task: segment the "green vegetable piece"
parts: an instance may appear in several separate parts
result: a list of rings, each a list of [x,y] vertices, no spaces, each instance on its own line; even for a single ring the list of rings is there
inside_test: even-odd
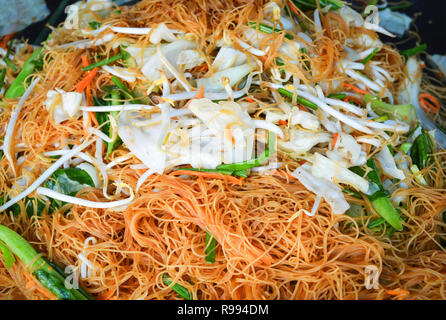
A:
[[[45,263],[42,258],[35,259],[38,254],[35,250],[27,241],[14,231],[0,224],[0,241],[2,241],[4,245],[6,245],[10,251],[16,255],[29,269],[33,270],[43,266]]]
[[[238,163],[228,164],[223,164],[216,167],[217,170],[229,171],[234,172],[238,172],[250,169],[259,166],[263,164],[267,161],[271,154],[275,149],[275,141],[276,137],[274,133],[269,132],[267,144],[264,152],[257,158]]]
[[[300,8],[304,10],[315,9],[319,8],[318,7],[316,2],[318,1],[318,0],[292,0],[293,4]],[[344,4],[344,1],[336,0],[319,0],[319,4],[322,8],[324,7],[331,6],[331,9],[334,10],[342,8]]]
[[[340,93],[336,94],[336,93],[334,94],[330,94],[328,97],[328,98],[341,100],[345,100],[347,96],[346,94],[338,94]]]
[[[65,286],[64,280],[57,276],[48,272],[43,269],[38,269],[33,273],[39,281],[44,286],[56,296],[60,300],[75,300],[74,295]]]
[[[87,298],[76,289],[67,289],[64,284],[65,278],[62,276],[42,257],[38,253],[24,238],[14,231],[0,224],[0,241],[14,254],[24,263],[28,270],[30,270],[43,285],[60,299],[83,300],[87,300]]]
[[[421,134],[416,138],[411,149],[411,156],[413,163],[417,165],[420,170],[432,163],[433,159],[432,155],[434,152],[434,145],[432,140],[429,134],[422,128]]]
[[[371,102],[371,107],[378,115],[382,115],[387,114],[389,118],[402,121],[407,123],[412,126],[415,125],[417,117],[416,112],[414,106],[410,104],[398,105],[392,105],[384,102],[379,98],[372,95],[366,94],[364,97],[365,102],[367,103]]]
[[[52,190],[60,192],[66,195],[74,196],[81,190],[86,187],[94,187],[94,183],[90,175],[85,171],[81,169],[77,168],[68,168],[64,169],[60,169],[55,171],[50,179],[45,184],[46,187]]]
[[[99,29],[102,25],[103,24],[97,21],[92,21],[88,23],[90,27],[94,30],[95,30]]]
[[[98,122],[101,127],[101,131],[111,138],[113,134],[113,128],[110,122],[110,116],[115,118],[120,112],[97,112],[96,117]],[[121,99],[121,95],[118,89],[112,89],[110,93],[111,97],[111,101],[101,102],[97,99],[95,100],[95,104],[98,103],[98,105],[104,104],[107,105],[111,103],[111,105],[116,105],[120,104],[119,100]],[[114,150],[116,150],[123,142],[117,134],[115,140],[111,142],[105,142],[107,148],[107,152],[105,158],[108,158]]]
[[[4,245],[1,241],[0,244],[0,249],[2,253],[5,265],[8,270],[9,270],[16,260],[13,254],[6,245]]]
[[[415,164],[413,164],[410,168],[411,172],[415,175],[415,179],[421,184],[425,186],[428,186],[428,184],[423,175],[420,171],[417,165]]]
[[[30,198],[26,197],[25,206],[28,217],[34,216],[32,215],[40,216],[47,206],[47,203],[44,202],[37,198]]]
[[[318,110],[318,106],[310,101],[302,97],[300,97],[298,96],[296,100],[299,103],[314,110]],[[278,91],[280,94],[290,99],[293,99],[293,93],[285,89],[281,88],[279,88]]]
[[[400,146],[399,150],[406,154],[408,154],[410,150],[411,149],[413,144],[409,143],[404,143]]]
[[[294,21],[297,24],[301,27],[304,32],[307,32],[308,30],[307,26],[305,24],[301,18],[292,10],[291,11],[290,7],[288,0],[285,8],[286,10],[286,12]]]
[[[136,92],[132,93],[118,78],[113,76],[111,79],[115,84],[122,92],[124,94],[125,98],[131,100],[130,103],[134,104],[138,104],[140,103],[144,104],[144,103],[143,99],[141,99],[135,100],[135,99],[140,97],[138,93]]]
[[[15,73],[18,71],[18,66],[13,63],[9,58],[3,58],[4,61],[9,68]]]
[[[8,48],[6,55],[3,58],[3,60],[10,69],[15,73],[18,71],[18,66],[13,63],[9,58],[9,55],[10,57],[13,41],[13,39],[12,39],[9,41]]]
[[[247,22],[247,25],[252,28],[268,34],[277,33],[283,33],[283,30],[271,27],[265,24],[253,22]],[[291,34],[287,33],[285,33],[285,38],[290,39],[288,40],[293,40],[294,38]]]
[[[372,229],[376,228],[382,225],[386,222],[384,218],[381,217],[381,218],[376,219],[371,221],[367,226],[367,228]]]
[[[397,211],[393,206],[389,198],[389,192],[385,190],[381,182],[380,177],[379,171],[375,162],[372,157],[367,161],[367,165],[371,170],[367,173],[367,177],[371,184],[370,190],[377,190],[371,195],[367,195],[368,199],[371,201],[372,205],[379,215],[389,223],[393,227],[400,232],[403,228],[401,221],[401,218]],[[364,176],[365,172],[362,168],[358,167],[354,167],[349,169],[361,176]]]
[[[349,195],[353,196],[355,198],[359,199],[363,199],[363,198],[359,192],[358,194],[358,192],[347,189],[343,189],[342,192]]]
[[[183,298],[187,300],[192,300],[192,296],[191,295],[187,289],[181,285],[177,284],[174,284],[172,287],[173,290],[177,293]],[[169,286],[170,285],[172,284],[172,280],[170,278],[167,274],[163,274],[162,278],[163,278],[164,283]]]
[[[375,56],[378,51],[379,53],[380,48],[377,48],[373,50],[372,53],[371,53],[365,58],[360,62],[365,65],[366,64]]]
[[[89,71],[95,68],[110,64],[119,60],[127,60],[130,56],[130,54],[121,48],[121,52],[118,54],[107,59],[105,59],[89,65],[90,66],[84,67],[83,66],[82,71]]]
[[[205,252],[206,256],[205,259],[206,263],[211,264],[215,263],[216,247],[216,239],[208,232],[206,232],[206,242]]]
[[[30,75],[34,72],[36,68],[42,64],[42,61],[44,50],[43,46],[41,49],[35,50],[25,62],[22,69],[5,94],[5,98],[10,99],[14,99],[22,96],[26,90],[25,87],[25,81],[29,75]]]
[[[232,175],[233,173],[233,171],[227,170],[209,169],[205,169],[191,168],[180,168],[179,170],[193,171],[202,172],[211,172],[228,175]]]
[[[381,216],[383,218],[394,228],[398,231],[402,231],[403,230],[403,226],[401,220],[402,220],[400,216],[396,210],[391,203],[389,198],[387,196],[383,197],[379,197],[371,201],[372,205],[374,208]]]
[[[425,51],[427,48],[427,44],[424,43],[416,47],[409,49],[401,51],[400,54],[404,56],[406,60],[411,56],[418,54]]]
[[[388,120],[389,120],[389,118],[387,114],[384,115],[377,118],[373,119],[373,121],[380,122],[384,122]]]
[[[0,73],[0,90],[2,89],[5,83],[6,71],[7,71],[6,68],[3,68]]]

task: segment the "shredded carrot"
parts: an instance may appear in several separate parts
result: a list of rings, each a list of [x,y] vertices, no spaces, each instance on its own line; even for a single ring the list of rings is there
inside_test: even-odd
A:
[[[92,105],[91,88],[91,80],[93,79],[94,75],[92,75],[85,88],[81,89],[81,87],[77,87],[83,82],[81,81],[77,86],[76,85],[77,89],[76,91],[81,92],[85,90],[85,95],[87,103],[87,105]],[[92,121],[96,126],[99,126],[96,116],[94,112],[88,112],[87,128],[88,127],[89,127]],[[88,67],[90,64],[86,55],[82,55],[81,58],[83,67]],[[90,76],[90,74],[94,72],[98,72],[93,70],[92,71],[88,71],[87,74],[86,78]]]
[[[2,39],[0,43],[0,47],[5,48],[3,49],[7,49],[9,41],[14,37],[15,33],[11,33],[6,35],[5,35]]]
[[[420,105],[425,111],[434,113],[438,113],[440,110],[440,104],[436,98],[430,94],[426,93],[421,93],[418,98],[419,100]]]
[[[235,139],[233,135],[232,135],[231,124],[228,124],[225,129],[226,129],[225,132],[227,133],[228,137],[232,142],[233,146],[235,143]]]
[[[408,296],[409,296],[410,292],[408,290],[404,289],[397,289],[395,290],[386,290],[386,293],[393,296],[398,296],[398,299],[401,300],[402,300]]]
[[[287,3],[292,11],[298,16],[300,16],[300,14],[296,7],[294,5],[291,1],[288,1]]]
[[[344,102],[348,102],[353,101],[357,103],[359,105],[361,105],[361,100],[358,98],[354,96],[347,96],[344,100]]]
[[[184,175],[192,175],[200,177],[209,178],[220,179],[225,180],[231,183],[239,185],[242,185],[243,179],[239,179],[232,176],[218,173],[210,172],[205,172],[186,170],[178,170],[168,174],[173,176]]]
[[[42,288],[41,287],[38,283],[36,279],[31,276],[28,272],[24,272],[25,277],[29,280],[28,281],[26,285],[26,289],[28,290],[34,287],[35,285],[36,290],[48,298],[53,300],[57,300],[57,298],[54,294],[49,291]]]
[[[81,57],[82,61],[82,66],[84,67],[88,67],[89,65],[89,63],[86,55],[82,55]]]
[[[200,99],[204,98],[205,89],[203,84],[195,97],[195,99]]]
[[[305,107],[299,104],[297,104],[297,108],[298,106],[299,110],[304,111],[308,111]]]
[[[109,300],[113,293],[114,293],[115,289],[113,288],[111,289],[106,293],[103,295],[102,300]]]
[[[339,133],[335,132],[334,134],[333,132],[333,137],[332,146],[331,150],[334,150],[335,147],[338,139]]]
[[[98,68],[94,68],[91,72],[86,75],[84,79],[79,82],[76,86],[76,91],[79,92],[83,92],[85,89],[95,76],[98,70]]]
[[[287,121],[285,120],[280,119],[279,122],[281,125],[287,125]]]
[[[252,103],[256,101],[249,97],[246,97],[245,100],[250,103]]]
[[[204,64],[200,69],[200,71],[204,72],[208,70],[208,66],[205,62]]]
[[[358,93],[363,94],[372,94],[369,91],[363,90],[359,88],[352,84],[346,83],[344,84],[345,88],[350,89]]]

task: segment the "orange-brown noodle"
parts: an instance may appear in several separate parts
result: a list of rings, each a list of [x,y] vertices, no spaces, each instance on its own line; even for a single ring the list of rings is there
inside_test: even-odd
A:
[[[23,213],[19,215],[0,213],[0,223],[20,233],[40,252],[51,261],[61,266],[82,266],[79,254],[83,254],[93,265],[90,276],[79,281],[82,286],[97,299],[178,299],[178,294],[163,282],[162,275],[167,273],[172,280],[188,289],[194,299],[396,299],[403,294],[406,299],[446,299],[446,253],[440,238],[445,238],[446,228],[441,216],[446,207],[446,155],[444,151],[435,155],[435,163],[422,171],[433,187],[422,186],[412,178],[408,181],[409,189],[396,189],[395,194],[408,196],[407,208],[402,210],[404,230],[389,237],[386,230],[375,232],[365,226],[369,221],[378,217],[368,201],[345,196],[349,202],[363,205],[370,214],[356,218],[333,213],[329,204],[322,201],[316,214],[311,217],[304,212],[312,209],[316,196],[305,188],[283,168],[263,175],[253,173],[239,185],[223,180],[195,177],[186,178],[167,174],[151,176],[139,190],[134,202],[126,208],[96,209],[68,204],[69,212],[27,217],[23,201],[19,202]],[[47,91],[56,87],[70,92],[83,77],[81,56],[87,54],[91,62],[97,52],[112,54],[99,47],[87,50],[54,48],[47,51],[43,70],[39,72],[41,80],[24,106],[16,126],[16,131],[27,148],[14,150],[25,156],[25,161],[16,167],[20,173],[27,167],[32,168],[30,176],[32,182],[55,161],[41,154],[80,143],[86,134],[81,119],[56,124],[44,106]],[[121,26],[143,27],[163,22],[172,28],[194,33],[202,51],[209,54],[225,30],[235,33],[248,19],[261,21],[260,9],[265,1],[228,0],[160,1],[149,0],[130,7],[123,7],[120,14],[114,14],[105,22]],[[329,13],[322,19],[325,31],[320,34],[313,45],[317,56],[308,60],[314,73],[310,76],[305,70],[298,70],[302,81],[315,83],[323,79],[346,79],[345,75],[335,74],[334,67],[344,54],[341,50],[346,37],[363,30],[349,29],[338,15]],[[22,264],[16,262],[10,271],[0,262],[0,299],[55,299],[32,280]],[[144,172],[130,168],[139,160],[132,158],[114,167],[109,176],[110,181],[121,180],[135,190],[138,179]],[[397,81],[404,77],[403,61],[391,47],[385,46],[376,56]],[[0,161],[0,187],[3,195],[9,190],[14,180],[9,162],[3,157]],[[378,268],[380,275],[378,289],[365,288],[365,268],[372,265]],[[217,240],[215,264],[205,262],[206,230]],[[91,85],[90,95],[100,95],[102,86],[112,83],[108,73],[98,73]],[[0,136],[4,134],[16,101],[7,101],[0,115]],[[100,190],[89,188],[81,191],[78,196],[88,200],[107,201]],[[54,35],[54,43],[68,43],[79,39],[77,34],[62,30]],[[296,168],[297,161],[279,155],[288,168]],[[127,153],[122,146],[113,152],[108,161]],[[281,41],[285,41],[282,36],[271,48],[270,57],[274,57]],[[97,242],[84,246],[88,237],[95,237]],[[143,46],[148,40],[148,36],[136,37]],[[94,156],[94,145],[82,151]]]

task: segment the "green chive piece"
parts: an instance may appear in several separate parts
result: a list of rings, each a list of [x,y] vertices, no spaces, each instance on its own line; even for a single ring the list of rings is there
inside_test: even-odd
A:
[[[404,143],[400,146],[399,150],[406,154],[408,154],[408,153],[412,147],[412,144],[410,143]]]
[[[361,63],[365,65],[366,64],[378,53],[380,49],[379,48],[375,48],[368,56],[361,61]]]
[[[207,230],[206,235],[206,243],[205,252],[206,256],[205,259],[206,263],[211,264],[215,263],[216,247],[216,240]]]
[[[177,284],[175,284],[172,286],[172,290],[173,290],[177,293],[183,298],[187,300],[192,300],[192,296],[191,295],[187,289],[181,285]],[[169,286],[173,283],[169,276],[167,274],[163,274],[162,278],[163,278],[164,283]]]
[[[318,110],[318,106],[310,101],[302,97],[297,96],[297,97],[296,101],[301,104],[314,110]],[[285,89],[281,88],[279,88],[278,91],[280,94],[290,99],[293,99],[293,93]]]
[[[251,22],[247,22],[247,25],[252,28],[268,34],[277,33],[282,33],[285,31],[275,28],[271,27],[267,25],[261,23]],[[288,40],[293,40],[294,38],[291,34],[287,33],[285,33],[285,38],[290,39]]]
[[[404,56],[406,59],[406,60],[411,56],[418,54],[425,51],[427,48],[427,44],[424,43],[416,47],[409,49],[401,51],[400,54]]]
[[[3,255],[4,262],[7,269],[9,270],[16,260],[13,254],[9,249],[7,246],[0,242],[0,249]]]

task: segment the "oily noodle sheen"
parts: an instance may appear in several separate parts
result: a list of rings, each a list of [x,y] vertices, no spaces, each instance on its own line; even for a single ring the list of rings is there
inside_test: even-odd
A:
[[[81,285],[97,299],[177,299],[178,295],[162,281],[163,274],[188,289],[194,299],[398,299],[398,295],[390,294],[404,288],[408,299],[446,299],[446,254],[439,243],[446,227],[440,218],[446,207],[446,156],[442,151],[434,156],[435,163],[422,171],[433,183],[432,187],[421,187],[412,176],[407,182],[409,189],[396,189],[395,194],[408,196],[408,208],[402,211],[404,230],[390,237],[367,228],[367,223],[379,216],[366,201],[345,196],[349,202],[364,206],[370,214],[356,218],[333,214],[329,205],[323,200],[315,216],[310,217],[304,211],[311,211],[316,197],[289,174],[298,164],[280,154],[279,159],[287,168],[261,175],[253,174],[239,185],[222,180],[198,177],[185,178],[168,174],[151,176],[138,192],[135,202],[125,208],[99,209],[72,206],[67,214],[33,216],[0,214],[0,223],[18,231],[40,252],[51,261],[60,265],[81,267],[80,253],[91,262],[90,276],[80,280]],[[56,124],[43,105],[47,91],[57,87],[69,92],[82,78],[81,57],[86,51],[73,49],[51,49],[46,53],[44,68],[39,74],[41,80],[24,106],[16,126],[26,150],[17,145],[14,151],[26,153],[26,159],[17,166],[18,172],[27,167],[32,168],[28,178],[34,181],[42,171],[48,168],[53,160],[42,156],[44,152],[61,149],[70,144],[79,144],[86,135],[82,119]],[[106,23],[135,27],[164,22],[173,28],[195,33],[212,48],[226,29],[236,32],[238,25],[244,25],[247,19],[260,19],[259,10],[263,1],[165,1],[143,1],[134,7],[122,8],[122,13],[112,15]],[[315,78],[306,81],[346,77],[333,73],[333,64],[342,58],[339,48],[347,35],[361,30],[348,30],[334,13],[323,19],[328,32],[318,38],[319,58],[306,57],[316,72]],[[35,283],[19,262],[8,271],[0,261],[0,299],[55,299]],[[138,179],[145,171],[131,169],[131,165],[139,162],[135,157],[114,167],[109,176],[110,181],[121,180],[135,190]],[[394,49],[386,47],[376,56],[397,80],[404,77],[401,59]],[[2,194],[10,193],[10,166],[4,156],[0,161],[0,190]],[[207,264],[205,260],[205,230],[217,239],[215,264]],[[98,73],[87,93],[87,100],[93,95],[102,95],[99,88],[111,83],[110,75]],[[365,289],[366,266],[376,266],[380,276],[378,289]],[[1,132],[2,137],[16,101],[8,101],[0,114]],[[95,201],[107,201],[100,190],[84,189],[76,196]],[[58,28],[54,38],[59,44],[77,40],[76,35]],[[109,157],[110,161],[128,153],[120,148]],[[111,54],[99,48],[88,52],[90,62],[96,53]],[[96,237],[97,243],[84,244],[88,237]],[[82,151],[94,156],[94,145]],[[140,37],[141,45],[148,41],[148,37]]]

